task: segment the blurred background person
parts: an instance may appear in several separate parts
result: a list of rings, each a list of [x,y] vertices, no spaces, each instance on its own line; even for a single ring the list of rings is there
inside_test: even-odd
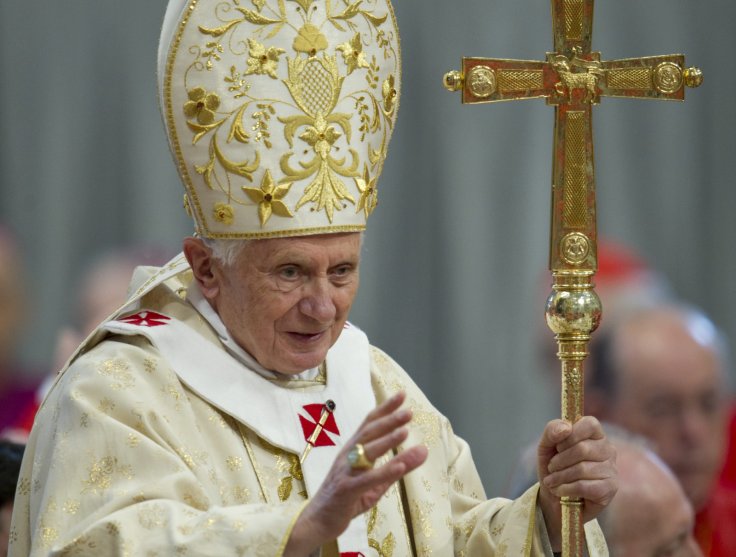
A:
[[[24,449],[24,445],[5,439],[0,439],[0,557],[7,557],[11,518],[13,510],[13,503],[21,465]]]
[[[93,259],[84,272],[76,288],[73,319],[59,331],[50,372],[29,400],[24,398],[24,405],[17,412],[17,417],[10,431],[16,440],[24,440],[30,431],[37,410],[54,381],[57,371],[61,369],[84,339],[101,323],[123,304],[127,297],[128,285],[137,266],[158,266],[164,264],[171,254],[155,247],[127,247],[107,250]]]
[[[29,321],[29,312],[25,288],[24,266],[20,251],[13,237],[9,231],[0,226],[0,433],[4,432],[15,423],[23,408],[33,399],[39,379],[18,362],[18,353],[22,336]]]
[[[694,511],[679,482],[664,462],[646,446],[645,440],[629,435],[623,430],[608,425],[605,430],[617,450],[617,465],[620,481],[620,488],[612,503],[601,516],[600,523],[607,541],[611,557],[701,557],[702,553],[693,536]]]
[[[72,354],[87,336],[91,332],[121,306],[126,299],[128,287],[137,266],[161,266],[174,254],[158,248],[148,247],[127,247],[108,250],[97,256],[85,270],[76,291],[76,314],[73,321],[62,328],[59,333],[55,350],[53,367],[55,371],[61,369]]]
[[[729,464],[727,425],[729,407],[733,404],[729,381],[726,343],[710,319],[698,310],[681,304],[670,303],[632,313],[619,321],[599,339],[592,354],[593,365],[586,390],[587,408],[593,415],[650,439],[657,453],[674,472],[696,512],[695,534],[705,556],[736,556],[736,491],[721,475],[733,466]]]

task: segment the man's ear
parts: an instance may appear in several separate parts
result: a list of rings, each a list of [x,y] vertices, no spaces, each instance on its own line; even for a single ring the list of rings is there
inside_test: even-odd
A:
[[[192,270],[195,279],[199,285],[202,292],[206,299],[211,302],[215,300],[219,294],[219,283],[218,274],[215,268],[216,262],[212,256],[210,248],[199,238],[187,237],[183,243],[183,252]]]

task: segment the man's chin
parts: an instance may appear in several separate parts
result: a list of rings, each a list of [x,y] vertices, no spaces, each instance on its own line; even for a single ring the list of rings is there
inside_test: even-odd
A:
[[[273,370],[286,375],[296,375],[318,366],[324,362],[326,356],[327,350],[314,350],[307,352],[283,352],[277,363],[281,369]]]

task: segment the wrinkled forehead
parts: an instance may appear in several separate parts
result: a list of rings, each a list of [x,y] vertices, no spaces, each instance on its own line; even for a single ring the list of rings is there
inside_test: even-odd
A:
[[[343,233],[282,237],[264,239],[248,240],[244,247],[252,253],[258,253],[264,255],[286,252],[298,253],[296,252],[309,253],[323,252],[329,255],[336,255],[347,252],[361,252],[363,232]]]
[[[245,241],[238,258],[243,263],[255,264],[257,266],[290,263],[308,265],[332,265],[344,262],[359,263],[363,238],[363,232],[298,236],[251,240]]]

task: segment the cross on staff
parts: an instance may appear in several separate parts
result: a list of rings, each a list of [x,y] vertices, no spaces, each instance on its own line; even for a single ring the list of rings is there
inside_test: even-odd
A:
[[[461,92],[463,103],[474,104],[545,97],[548,105],[555,106],[552,188],[552,210],[549,267],[553,277],[552,292],[546,302],[546,319],[557,340],[562,371],[562,418],[574,424],[583,414],[583,361],[587,355],[590,336],[600,322],[602,309],[592,281],[597,268],[597,240],[592,128],[591,124],[592,106],[600,102],[601,97],[625,97],[672,100],[684,100],[685,87],[698,87],[702,82],[702,72],[696,68],[686,68],[683,54],[601,61],[600,53],[591,51],[594,0],[551,0],[555,52],[547,53],[546,61],[533,61],[468,57],[462,59],[462,70],[445,73],[444,84],[448,90]],[[562,548],[564,557],[582,557],[584,541],[581,501],[562,497]]]

